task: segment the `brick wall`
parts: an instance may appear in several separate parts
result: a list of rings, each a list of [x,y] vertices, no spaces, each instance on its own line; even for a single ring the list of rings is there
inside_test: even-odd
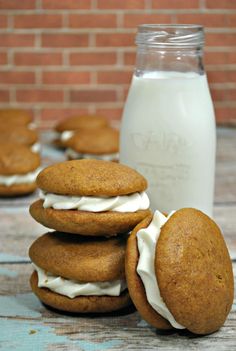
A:
[[[215,106],[218,123],[236,125],[236,0],[0,0],[0,106],[21,107],[32,111],[43,126],[50,126],[55,120],[77,111],[81,113],[100,113],[116,119],[120,118],[132,73],[135,56],[134,38],[137,25],[144,23],[199,23],[206,26],[206,53],[205,62]]]

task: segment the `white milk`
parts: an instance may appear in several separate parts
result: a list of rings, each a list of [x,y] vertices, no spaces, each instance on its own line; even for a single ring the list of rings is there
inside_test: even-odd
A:
[[[148,191],[152,208],[167,212],[184,207],[195,207],[212,216],[213,205],[215,162],[215,123],[214,112],[207,82],[206,76],[195,73],[161,72],[152,74],[146,74],[141,77],[134,76],[131,85],[124,111],[121,130],[121,139],[120,162],[128,165],[139,171],[147,178],[149,185]]]

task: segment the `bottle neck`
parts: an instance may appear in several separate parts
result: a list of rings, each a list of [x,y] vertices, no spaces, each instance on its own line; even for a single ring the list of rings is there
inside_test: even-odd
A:
[[[160,48],[144,46],[139,45],[137,50],[136,63],[135,76],[141,76],[146,73],[165,72],[177,72],[184,73],[191,72],[199,74],[204,74],[204,71],[202,49],[201,47],[184,49],[182,48]]]

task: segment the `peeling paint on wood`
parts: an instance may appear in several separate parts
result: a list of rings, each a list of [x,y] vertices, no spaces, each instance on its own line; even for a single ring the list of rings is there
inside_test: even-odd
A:
[[[31,219],[28,213],[28,205],[38,196],[35,192],[33,195],[12,200],[0,200],[0,221],[1,225],[0,236],[0,350],[7,351],[54,351],[58,350],[79,351],[127,350],[132,351],[138,350],[143,351],[181,351],[185,349],[189,351],[236,351],[236,305],[235,301],[232,310],[224,326],[217,332],[211,335],[203,337],[197,337],[186,331],[161,332],[149,326],[134,309],[100,316],[95,315],[65,314],[47,308],[32,294],[29,284],[29,279],[32,269],[27,253],[30,245],[35,238],[48,230]],[[236,137],[236,130],[218,129],[217,165],[216,172],[216,190],[214,214],[215,219],[222,229],[232,257],[236,260]],[[63,153],[54,149],[47,144],[43,149],[44,165],[63,160]],[[50,140],[50,133],[43,136],[45,140]]]

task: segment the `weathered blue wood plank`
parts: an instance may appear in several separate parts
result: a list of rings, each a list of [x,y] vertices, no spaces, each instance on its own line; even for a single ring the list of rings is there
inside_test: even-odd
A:
[[[236,304],[234,304],[228,319],[223,327],[216,333],[203,337],[197,337],[185,331],[159,332],[147,325],[136,311],[131,309],[122,313],[116,313],[98,316],[94,315],[75,315],[59,313],[54,310],[48,309],[30,292],[28,281],[32,268],[28,265],[21,264],[13,265],[3,267],[18,273],[17,276],[10,276],[0,275],[0,350],[8,351],[12,350],[17,351],[66,350],[70,351],[77,350],[86,351],[101,350],[136,350],[149,351],[156,350],[160,351],[169,350],[180,351],[184,349],[192,351],[201,350],[234,351],[236,346]]]

